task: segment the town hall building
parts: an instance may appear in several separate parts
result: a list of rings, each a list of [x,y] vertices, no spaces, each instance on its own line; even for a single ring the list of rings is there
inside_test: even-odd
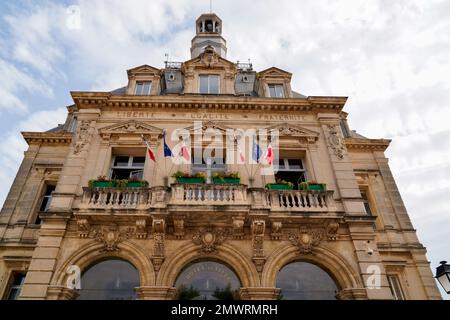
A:
[[[196,34],[191,43],[191,59],[183,62],[166,61],[162,70],[147,64],[127,70],[127,81],[123,87],[109,92],[71,92],[74,104],[68,107],[66,122],[46,132],[22,132],[28,148],[0,214],[0,298],[5,299],[226,299],[441,299],[426,256],[426,250],[417,237],[384,154],[391,140],[367,138],[349,129],[344,108],[347,98],[332,96],[305,96],[291,87],[291,73],[276,67],[258,71],[249,63],[227,61],[227,42],[222,36],[223,22],[216,14],[202,14],[195,23]]]

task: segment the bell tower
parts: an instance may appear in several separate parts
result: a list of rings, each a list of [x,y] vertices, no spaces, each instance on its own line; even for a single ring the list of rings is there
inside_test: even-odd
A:
[[[209,45],[213,47],[216,53],[223,58],[226,58],[227,49],[226,46],[226,40],[222,36],[222,21],[216,14],[212,13],[202,14],[196,21],[196,36],[192,39],[191,46],[191,58],[197,57],[203,52],[205,47]]]

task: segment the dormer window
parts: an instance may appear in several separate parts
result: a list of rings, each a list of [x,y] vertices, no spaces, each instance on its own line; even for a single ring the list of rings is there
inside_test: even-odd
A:
[[[269,94],[271,98],[283,98],[285,97],[284,88],[282,84],[270,84],[268,85],[269,89]]]
[[[138,82],[136,83],[136,87],[135,94],[138,95],[150,95],[151,89],[151,82]]]
[[[217,75],[200,75],[199,78],[199,93],[202,94],[219,94],[219,76]]]

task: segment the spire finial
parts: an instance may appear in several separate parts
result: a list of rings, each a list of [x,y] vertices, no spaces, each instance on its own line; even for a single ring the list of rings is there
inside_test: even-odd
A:
[[[212,13],[212,0],[210,0],[210,13]]]

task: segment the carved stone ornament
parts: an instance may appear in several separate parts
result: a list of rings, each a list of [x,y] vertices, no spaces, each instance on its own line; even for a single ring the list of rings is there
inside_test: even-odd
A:
[[[311,254],[314,247],[318,245],[323,238],[324,234],[323,229],[310,229],[306,227],[302,227],[298,233],[289,233],[288,238],[293,245],[297,246],[301,254]]]
[[[272,240],[280,240],[280,239],[282,235],[282,222],[280,221],[273,221],[272,224],[271,232],[270,236]]]
[[[103,243],[104,246],[101,252],[119,251],[118,244],[127,239],[131,238],[134,232],[133,228],[128,227],[121,230],[118,226],[114,225],[115,226],[102,227],[93,231],[94,236],[96,241]]]
[[[339,159],[343,159],[345,150],[346,150],[345,147],[343,139],[340,133],[340,129],[338,125],[328,125],[327,128],[328,128],[329,136],[329,144],[332,149],[333,149],[334,153]]]
[[[264,240],[265,224],[265,220],[254,220],[252,223],[252,239],[253,255],[252,259],[258,272],[262,272],[263,267],[265,263],[265,259],[263,247]]]
[[[218,55],[215,51],[213,47],[210,45],[208,45],[205,49],[202,55],[201,56],[201,62],[205,67],[209,68],[213,68],[219,61]]]
[[[176,239],[183,239],[185,234],[184,219],[184,217],[174,217],[173,221],[174,227],[174,235]]]
[[[78,125],[78,128],[76,138],[74,142],[73,152],[75,155],[80,153],[81,151],[85,149],[85,147],[88,143],[89,142],[93,132],[93,128],[90,125],[89,121],[80,121]]]
[[[147,236],[147,226],[146,221],[145,219],[141,219],[136,221],[136,238],[139,239],[145,239]]]
[[[89,236],[90,230],[91,229],[89,221],[86,219],[78,219],[77,222],[78,234],[80,238],[86,238]]]
[[[243,239],[244,235],[244,218],[242,217],[233,217],[233,225],[232,229],[233,237],[236,239]]]
[[[337,222],[329,222],[327,226],[326,233],[327,239],[333,241],[337,239],[338,235],[337,233],[339,228],[339,223]]]
[[[162,264],[165,259],[165,219],[153,219],[152,227],[153,227],[154,252],[152,257],[152,261],[155,271],[159,271]]]
[[[197,231],[194,235],[192,240],[195,244],[201,246],[200,251],[202,253],[208,254],[211,253],[216,253],[217,247],[225,241],[226,237],[226,233],[223,229],[218,229],[206,228],[208,229]]]

